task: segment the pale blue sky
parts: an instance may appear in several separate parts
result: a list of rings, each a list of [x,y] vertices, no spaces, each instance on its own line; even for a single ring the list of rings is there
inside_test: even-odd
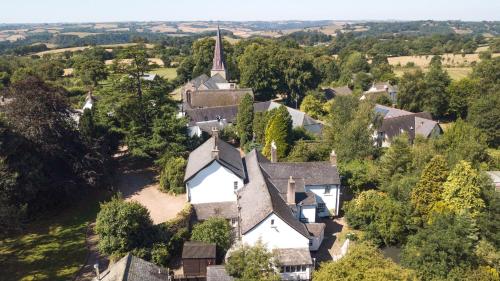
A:
[[[438,20],[456,19],[467,20],[500,20],[500,0],[345,0],[248,0],[244,1],[230,0],[0,0],[0,23],[66,22],[127,21],[156,21],[201,20],[294,20],[387,20],[391,19],[404,20],[433,19]]]

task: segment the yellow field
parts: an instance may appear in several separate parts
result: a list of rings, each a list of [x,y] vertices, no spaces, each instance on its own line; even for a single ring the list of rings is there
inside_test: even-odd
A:
[[[74,35],[80,37],[78,38],[82,38],[93,35],[101,34],[102,33],[98,33],[82,32],[68,32],[64,33],[61,33],[61,35]]]
[[[447,71],[450,76],[451,79],[455,80],[459,80],[466,77],[467,76],[472,72],[472,68],[470,67],[445,67],[444,69]],[[396,76],[401,77],[403,76],[404,72],[413,71],[417,69],[418,68],[395,68],[394,71],[396,75]],[[428,71],[428,66],[423,68],[419,68],[426,72]]]
[[[36,53],[36,55],[42,56],[46,54],[53,54],[62,53],[68,51],[72,52],[79,51],[92,47],[90,46],[81,46],[83,47],[79,47],[63,48],[50,50]],[[127,47],[137,45],[137,43],[124,43],[120,44],[99,45],[99,47],[107,48],[111,48],[107,51],[110,51],[112,47],[113,48],[122,47]],[[148,48],[152,48],[155,46],[152,44],[145,44],[147,49]]]
[[[164,64],[162,60],[158,58],[148,58],[150,64],[156,64],[160,66],[164,66]],[[126,64],[130,64],[131,60],[132,59],[123,59],[119,62]],[[111,65],[113,64],[113,60],[106,60],[105,63],[107,65]]]
[[[460,67],[469,66],[470,63],[479,61],[479,54],[468,54],[464,55],[448,54],[441,55],[443,66],[452,67]],[[396,66],[405,66],[409,62],[413,62],[416,66],[421,67],[427,67],[429,64],[433,56],[431,54],[426,56],[408,56],[392,57],[388,58],[389,64]],[[493,57],[500,56],[500,54],[493,54]]]

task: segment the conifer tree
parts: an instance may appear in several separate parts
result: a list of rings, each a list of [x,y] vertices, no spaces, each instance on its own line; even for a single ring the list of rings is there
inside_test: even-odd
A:
[[[408,141],[408,135],[405,133],[393,139],[390,147],[382,157],[380,163],[380,177],[382,181],[387,181],[391,179],[395,174],[403,174],[407,172],[412,162],[412,157],[410,147]]]
[[[425,167],[419,181],[411,193],[411,202],[417,215],[421,216],[425,222],[431,210],[437,202],[442,201],[443,185],[448,176],[447,165],[445,158],[440,155],[435,155]]]
[[[481,190],[479,182],[479,175],[477,171],[473,169],[470,163],[462,160],[453,169],[444,184],[443,197],[443,202],[448,209],[456,213],[461,213],[465,210],[470,212],[473,217],[477,216],[482,208],[485,207],[485,203],[481,198]]]
[[[277,147],[277,154],[280,159],[286,157],[289,147],[290,140],[292,131],[292,120],[285,106],[280,106],[276,112],[270,118],[265,131],[265,144],[263,152],[265,156],[270,157],[271,143],[274,141]]]
[[[252,139],[253,119],[254,110],[253,105],[253,99],[250,94],[246,94],[241,101],[238,108],[238,112],[237,116],[236,125],[237,132],[240,139],[240,145],[243,147],[246,143]]]

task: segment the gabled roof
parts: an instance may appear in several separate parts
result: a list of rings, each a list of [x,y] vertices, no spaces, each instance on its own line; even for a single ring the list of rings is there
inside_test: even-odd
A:
[[[216,217],[228,219],[236,218],[238,217],[238,213],[237,209],[236,202],[214,202],[212,203],[203,203],[193,204],[194,211],[196,218],[200,221],[206,220],[210,218]]]
[[[436,126],[440,126],[438,122],[426,118],[420,117],[429,115],[426,113],[413,113],[410,115],[405,115],[389,118],[384,119],[381,126],[377,131],[382,132],[390,139],[404,132],[408,134],[410,140],[414,139],[416,135],[420,135],[424,137],[429,137]]]
[[[203,83],[207,88],[208,89],[219,89],[218,85],[216,84],[221,83],[228,83],[228,81],[223,77],[219,74],[217,73],[209,78],[208,80]]]
[[[340,86],[342,87],[326,88],[324,90],[325,94],[325,98],[329,100],[330,99],[334,98],[337,96],[343,96],[352,95],[353,91],[347,86]]]
[[[182,257],[182,259],[211,259],[216,257],[216,244],[214,243],[209,243],[194,241],[186,241],[183,246]]]
[[[218,138],[212,137],[190,153],[188,160],[184,181],[186,182],[207,166],[213,162],[216,161],[231,171],[240,178],[245,179],[245,173],[241,157],[240,152],[229,144]],[[218,159],[214,159],[212,153],[213,150],[216,145],[219,151]]]
[[[209,265],[211,266],[207,266],[207,281],[234,281],[234,278],[228,275],[225,269],[225,265]]]
[[[221,106],[239,105],[239,104],[243,97],[247,94],[253,95],[252,89],[243,89],[218,89],[198,90],[194,92],[191,96],[191,101],[190,106],[193,108],[197,108]]]
[[[305,185],[322,185],[327,184],[332,185],[336,185],[340,184],[340,180],[336,165],[332,166],[330,162],[325,161],[323,162],[294,162],[262,163],[261,164],[262,169],[269,177],[271,181],[282,179],[287,179],[291,176],[297,181],[297,179],[303,179]]]
[[[238,105],[232,105],[230,106],[221,106],[201,108],[191,108],[185,110],[186,114],[189,118],[190,124],[193,125],[198,122],[204,122],[219,119],[217,118],[224,119],[229,123],[235,123],[238,110]]]
[[[307,248],[290,248],[288,249],[277,249],[273,250],[277,257],[279,264],[283,266],[300,265],[311,265],[313,264],[309,249]]]
[[[375,107],[375,112],[380,114],[385,118],[383,119],[397,117],[414,114],[415,113],[399,109],[393,107],[383,106],[385,105],[376,104]]]
[[[314,124],[318,124],[319,122],[300,110],[294,109],[290,107],[285,106],[292,119],[292,124],[294,128],[299,127],[306,126]],[[260,112],[269,111],[284,105],[271,101],[264,102],[254,103],[254,108],[255,112]]]
[[[245,159],[249,181],[239,192],[239,199],[241,226],[242,235],[248,232],[273,213],[294,229],[305,237],[309,238],[309,234],[304,224],[297,219],[290,208],[281,196],[278,190],[265,176],[262,172],[260,166],[259,159],[263,158],[258,151],[254,149],[246,155]]]
[[[168,275],[166,270],[162,269],[154,264],[133,256],[129,253],[124,257],[114,264],[110,266],[107,270],[101,273],[100,281],[163,281],[167,279]],[[97,281],[97,278],[92,279]]]
[[[202,84],[208,80],[209,80],[209,77],[205,74],[203,74],[189,81],[189,83],[193,84],[194,88],[196,88],[196,89]]]

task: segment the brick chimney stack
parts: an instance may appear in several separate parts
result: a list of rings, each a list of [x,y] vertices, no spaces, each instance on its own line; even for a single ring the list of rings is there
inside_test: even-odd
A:
[[[291,175],[288,181],[287,194],[287,203],[290,205],[295,205],[295,201],[296,185],[294,180],[292,176]]]
[[[337,166],[337,156],[334,150],[333,149],[330,155],[330,162],[332,166]]]
[[[272,163],[276,163],[278,162],[277,149],[276,144],[273,140],[271,144],[271,161]]]

